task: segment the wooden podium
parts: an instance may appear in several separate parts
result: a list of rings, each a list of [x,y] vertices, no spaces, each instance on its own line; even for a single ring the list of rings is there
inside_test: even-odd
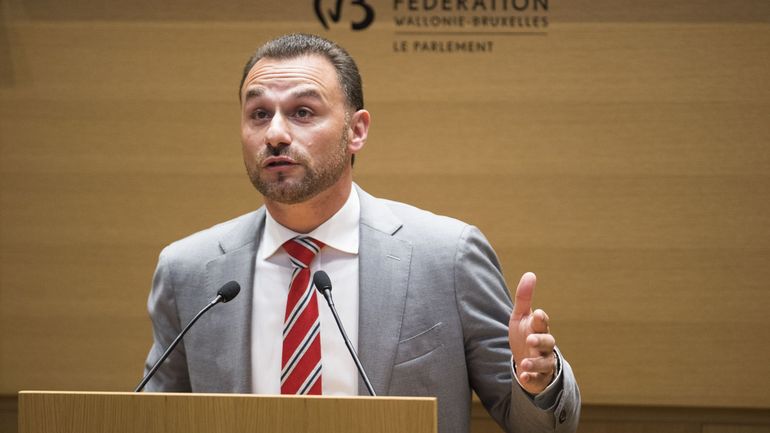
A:
[[[435,398],[367,397],[267,396],[232,394],[62,392],[40,391],[20,391],[19,396],[19,433],[272,433],[351,433],[355,432],[378,433],[437,433],[437,403]]]

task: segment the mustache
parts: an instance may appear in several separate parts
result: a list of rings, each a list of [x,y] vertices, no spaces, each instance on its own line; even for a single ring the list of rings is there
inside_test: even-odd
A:
[[[284,156],[290,158],[300,164],[306,165],[308,159],[304,153],[293,147],[289,146],[277,146],[275,147],[266,147],[264,151],[260,152],[256,157],[257,164],[261,164],[266,159],[270,157]]]

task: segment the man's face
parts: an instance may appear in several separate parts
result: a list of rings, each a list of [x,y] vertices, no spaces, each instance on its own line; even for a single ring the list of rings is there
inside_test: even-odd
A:
[[[287,204],[301,203],[333,185],[350,169],[349,134],[348,117],[343,93],[333,66],[322,56],[310,55],[289,59],[260,59],[249,72],[241,90],[242,101],[241,136],[245,166],[252,183],[266,199]]]

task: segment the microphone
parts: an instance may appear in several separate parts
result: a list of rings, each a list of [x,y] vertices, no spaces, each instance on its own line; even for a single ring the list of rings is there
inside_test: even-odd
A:
[[[142,380],[133,392],[141,392],[147,383],[154,375],[162,363],[170,354],[183,337],[192,326],[201,316],[215,305],[221,302],[225,303],[230,301],[236,297],[240,291],[240,285],[235,281],[229,281],[222,286],[218,291],[216,296],[199,312],[194,317],[174,340]]]
[[[317,289],[325,298],[330,308],[346,345],[355,363],[360,375],[364,382],[371,396],[377,396],[352,345],[345,331],[337,312],[331,295],[332,285],[329,277],[327,273],[323,271],[316,271],[313,276],[313,283]]]

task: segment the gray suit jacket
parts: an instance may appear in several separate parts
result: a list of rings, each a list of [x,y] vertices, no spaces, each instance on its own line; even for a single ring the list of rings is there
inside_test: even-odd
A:
[[[558,394],[552,406],[542,410],[512,379],[507,329],[512,304],[494,251],[477,228],[400,203],[374,198],[355,186],[361,202],[359,265],[360,269],[359,355],[378,395],[438,397],[439,433],[469,432],[470,390],[474,390],[495,420],[509,432],[575,431],[579,416],[579,392],[569,365],[562,360]],[[235,301],[213,309],[196,324],[146,387],[147,391],[251,392],[251,336],[252,294],[255,259],[265,219],[264,207],[256,211],[195,234],[169,245],[161,253],[148,303],[154,331],[154,343],[146,361],[149,368],[187,322],[213,297],[220,286],[231,279],[239,282],[243,290]],[[359,394],[367,395],[365,387],[360,383]]]

